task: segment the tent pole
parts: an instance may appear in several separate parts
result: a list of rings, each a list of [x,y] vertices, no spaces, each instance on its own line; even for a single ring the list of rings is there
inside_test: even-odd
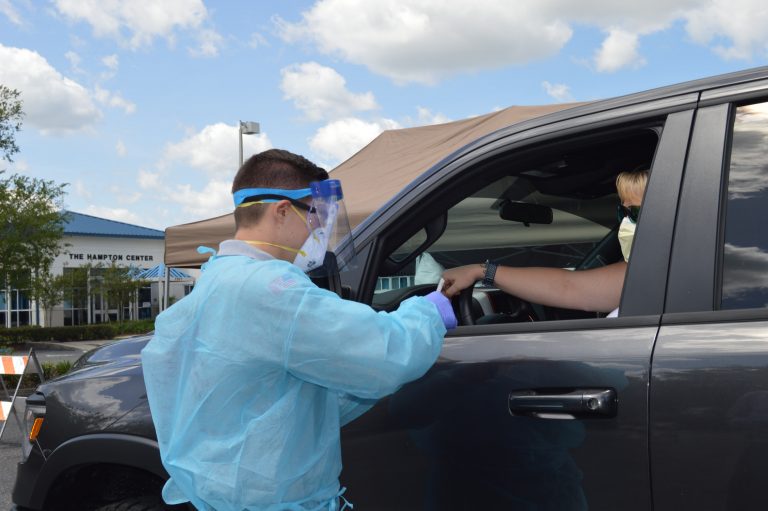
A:
[[[163,310],[167,309],[169,305],[169,297],[170,275],[170,268],[166,264],[165,269],[165,283],[163,293],[164,293],[163,300]]]

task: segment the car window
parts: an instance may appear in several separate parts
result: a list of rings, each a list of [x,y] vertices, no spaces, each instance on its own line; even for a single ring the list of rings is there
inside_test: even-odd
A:
[[[444,269],[489,260],[505,266],[544,266],[572,270],[592,268],[616,262],[622,258],[616,235],[619,222],[617,215],[619,200],[615,186],[616,175],[622,171],[650,167],[658,138],[658,132],[643,129],[608,148],[604,140],[594,146],[554,148],[537,157],[511,162],[504,169],[494,168],[500,175],[446,209],[447,221],[443,233],[413,260],[395,272],[380,271],[372,304],[387,310],[393,309],[397,302],[413,294],[425,294],[434,289]],[[423,228],[389,253],[390,260],[404,261],[426,238]],[[535,315],[540,320],[594,318],[596,313],[556,314],[539,307]],[[498,305],[506,300],[479,288],[476,298],[485,313],[489,302]]]
[[[566,201],[561,198],[535,192],[528,194],[524,192],[530,188],[527,178],[518,176],[503,178],[462,201],[448,211],[448,222],[445,234],[428,250],[432,257],[444,267],[449,267],[491,260],[510,266],[549,266],[565,268],[574,268],[598,242],[610,231],[610,227],[616,223],[615,208],[618,198],[613,194],[595,199],[574,199]],[[515,203],[546,206],[552,213],[551,223],[544,224],[502,219],[500,213],[505,197],[516,197]],[[606,214],[602,217],[588,218],[577,213],[603,210]]]
[[[762,308],[768,306],[768,230],[764,222],[768,215],[768,102],[737,107],[734,117],[728,178],[722,256],[722,292],[720,309]]]
[[[376,289],[380,292],[416,284],[438,283],[443,268],[484,261],[490,259],[502,264],[516,266],[549,266],[573,269],[599,241],[608,234],[612,225],[616,223],[615,206],[618,200],[615,193],[598,199],[564,201],[560,198],[538,193],[527,194],[531,188],[524,177],[505,177],[463,200],[448,211],[448,220],[445,232],[427,251],[420,254],[414,262],[406,267],[397,275],[380,277]],[[515,203],[543,205],[552,210],[552,221],[549,225],[502,219],[500,215],[505,194],[515,196],[522,192],[527,198]],[[426,239],[425,230],[420,230],[393,252],[390,258],[398,262],[408,255]],[[602,217],[586,218],[574,213],[576,211],[604,212]]]

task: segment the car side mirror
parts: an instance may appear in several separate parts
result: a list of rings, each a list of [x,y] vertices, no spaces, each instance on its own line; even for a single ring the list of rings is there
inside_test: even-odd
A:
[[[499,210],[499,217],[505,220],[520,222],[527,226],[531,224],[551,224],[553,220],[553,213],[551,208],[543,205],[506,200],[501,203]]]

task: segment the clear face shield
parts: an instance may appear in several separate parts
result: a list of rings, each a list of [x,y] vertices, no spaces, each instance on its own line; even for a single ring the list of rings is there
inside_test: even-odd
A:
[[[236,207],[247,207],[254,204],[271,203],[289,199],[295,212],[305,220],[309,233],[307,240],[299,249],[284,247],[297,253],[294,263],[306,272],[322,275],[328,271],[343,271],[352,267],[355,254],[354,245],[350,236],[351,230],[343,199],[343,195],[340,180],[328,180],[310,183],[309,188],[293,190],[257,188],[237,190],[233,198]],[[335,257],[335,268],[328,268],[329,263],[326,259],[326,252],[332,252]],[[309,205],[301,200],[311,196],[312,200]],[[257,241],[248,241],[253,244],[270,244]]]
[[[343,194],[340,180],[329,179],[327,180],[310,183],[310,188],[312,192],[312,207],[317,217],[318,229],[311,229],[311,231],[327,238],[327,250],[335,254],[337,267],[340,271],[346,269],[351,263],[355,256],[354,246],[352,242],[350,225],[343,199]]]

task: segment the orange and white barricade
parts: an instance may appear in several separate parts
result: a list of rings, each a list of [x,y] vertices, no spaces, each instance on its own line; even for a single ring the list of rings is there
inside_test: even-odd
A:
[[[1,439],[10,416],[13,414],[21,431],[23,430],[22,423],[14,407],[24,376],[28,374],[37,374],[40,379],[40,384],[45,382],[42,368],[32,348],[27,356],[0,356],[0,384],[4,395],[0,397],[0,439]],[[3,378],[8,375],[15,375],[19,377],[13,393],[10,392]],[[30,369],[30,361],[34,367]]]

